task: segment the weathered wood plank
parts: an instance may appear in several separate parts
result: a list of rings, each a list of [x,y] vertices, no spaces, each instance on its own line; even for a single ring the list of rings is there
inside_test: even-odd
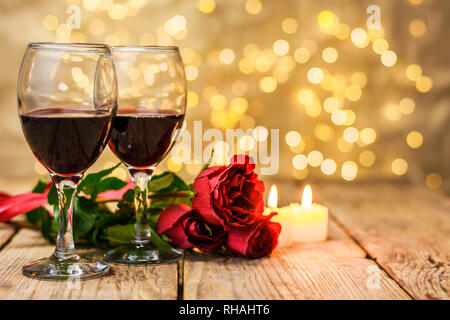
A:
[[[332,215],[347,231],[368,253],[374,259],[413,297],[417,299],[450,299],[449,293],[450,289],[450,199],[438,193],[429,191],[424,188],[405,184],[379,183],[361,183],[359,184],[320,184],[315,188],[318,192],[322,203],[328,206]]]
[[[0,253],[0,291],[0,299],[177,299],[177,264],[158,266],[137,266],[111,265],[113,271],[108,275],[102,278],[78,282],[66,282],[42,281],[30,279],[21,274],[21,267],[33,259],[49,256],[53,252],[53,247],[44,241],[38,231],[25,229],[21,229],[8,245]]]
[[[9,239],[13,236],[16,231],[16,228],[8,224],[4,223],[0,223],[0,248],[2,248]]]
[[[297,244],[291,247],[276,250],[270,257],[256,260],[248,260],[237,258],[202,256],[190,256],[185,260],[184,299],[409,299],[408,295],[372,261],[364,258],[366,254],[330,220],[329,240],[321,243]],[[373,267],[378,271],[379,288],[367,286],[373,274]]]

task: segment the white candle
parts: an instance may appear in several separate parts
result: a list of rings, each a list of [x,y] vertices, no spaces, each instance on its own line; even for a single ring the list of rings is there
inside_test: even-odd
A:
[[[292,211],[290,207],[277,208],[278,194],[276,186],[273,185],[270,191],[268,199],[268,208],[266,208],[264,214],[267,215],[273,212],[279,213],[270,220],[276,222],[281,224],[282,229],[278,239],[278,246],[279,248],[288,246],[292,244]]]
[[[295,203],[290,206],[293,212],[292,219],[292,237],[294,242],[313,242],[326,240],[328,227],[328,210],[326,207],[312,203],[312,191],[309,185],[307,185],[304,190],[302,198],[302,204]]]

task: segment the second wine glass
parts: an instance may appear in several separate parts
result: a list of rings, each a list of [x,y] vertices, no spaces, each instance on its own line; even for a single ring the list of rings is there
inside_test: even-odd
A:
[[[117,157],[125,163],[132,177],[135,189],[135,210],[136,217],[134,235],[131,244],[111,250],[105,254],[105,259],[110,262],[130,264],[158,264],[175,262],[183,258],[183,251],[175,249],[157,249],[152,242],[151,229],[149,223],[149,216],[148,183],[156,166],[169,152],[175,141],[175,132],[183,123],[186,106],[186,82],[183,64],[177,47],[137,47],[112,47],[112,54],[117,73],[119,92],[117,115],[113,119],[109,144],[110,148]]]

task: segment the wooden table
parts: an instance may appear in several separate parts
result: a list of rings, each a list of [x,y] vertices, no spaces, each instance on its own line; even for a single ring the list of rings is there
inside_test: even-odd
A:
[[[317,201],[330,207],[329,240],[321,243],[300,244],[287,248],[277,249],[270,257],[254,260],[206,255],[189,255],[182,264],[158,266],[127,266],[113,265],[111,274],[102,278],[78,283],[35,281],[21,275],[21,267],[31,259],[48,256],[54,248],[45,242],[37,231],[23,228],[18,230],[8,224],[0,224],[0,299],[450,299],[450,199],[438,193],[431,192],[421,187],[398,183],[380,183],[336,184],[324,183],[313,185]],[[301,187],[286,183],[278,184],[280,195],[292,194],[285,202],[295,201]]]

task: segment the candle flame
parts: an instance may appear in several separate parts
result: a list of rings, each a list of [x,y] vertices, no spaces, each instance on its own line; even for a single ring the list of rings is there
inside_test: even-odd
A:
[[[310,208],[312,203],[312,191],[310,186],[308,184],[304,189],[302,197],[302,206],[305,207]]]
[[[274,208],[276,208],[277,207],[278,195],[277,189],[275,185],[273,185],[270,190],[269,196],[268,199],[268,203],[269,207]]]

